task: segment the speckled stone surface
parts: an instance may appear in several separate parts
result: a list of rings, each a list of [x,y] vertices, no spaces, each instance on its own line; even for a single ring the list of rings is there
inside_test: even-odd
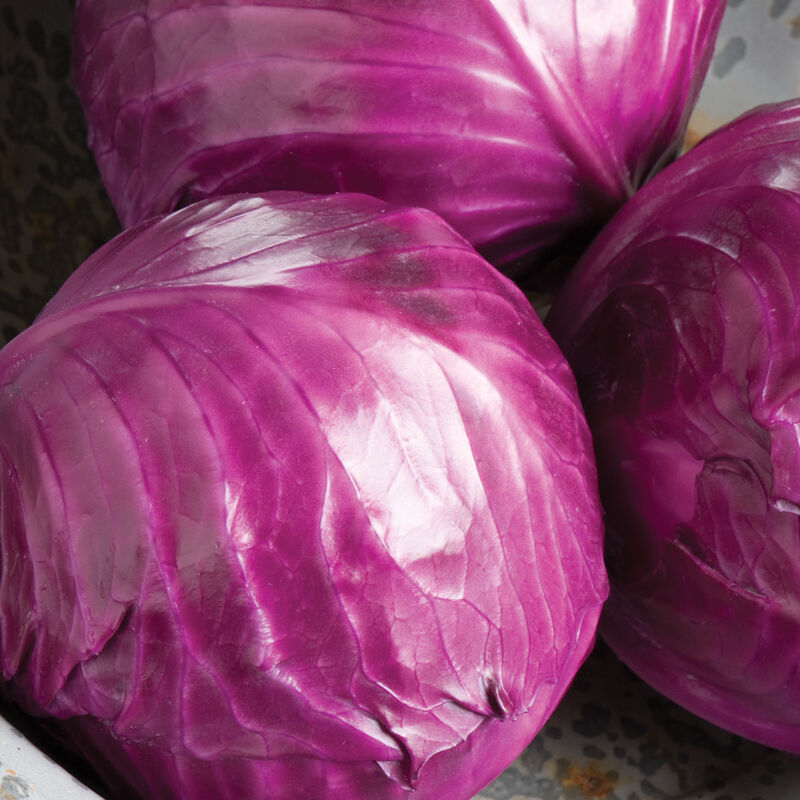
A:
[[[0,0],[0,343],[5,342],[29,323],[75,267],[120,228],[101,183],[91,154],[85,146],[86,131],[82,112],[71,86],[69,32],[73,4],[71,0]]]
[[[687,135],[690,144],[720,125],[759,104],[782,101],[800,94],[800,0],[728,0],[714,56]]]
[[[118,225],[86,147],[84,122],[69,80],[69,29],[72,0],[0,0],[0,344],[27,326],[65,278],[86,256],[117,232]],[[800,759],[743,740],[702,721],[651,691],[600,643],[545,728],[515,763],[476,797],[480,800],[793,800],[800,798]],[[800,0],[730,0],[717,49],[688,138],[690,144],[716,126],[758,103],[783,99],[800,93]],[[0,771],[13,769],[9,754],[0,752]]]
[[[800,759],[742,739],[705,722],[648,689],[600,642],[545,728],[515,763],[477,796],[476,800],[663,800],[797,800],[800,796]]]

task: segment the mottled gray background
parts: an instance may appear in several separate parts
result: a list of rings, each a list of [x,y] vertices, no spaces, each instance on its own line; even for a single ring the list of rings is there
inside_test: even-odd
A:
[[[800,95],[800,0],[729,0],[711,67],[690,125],[690,139],[694,141],[715,128],[753,107],[764,103],[780,101]]]

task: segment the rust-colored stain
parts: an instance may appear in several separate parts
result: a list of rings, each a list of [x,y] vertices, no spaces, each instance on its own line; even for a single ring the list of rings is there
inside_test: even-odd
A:
[[[800,37],[800,15],[795,17],[788,20],[788,22],[791,32],[791,37]]]
[[[681,152],[685,153],[697,144],[710,132],[719,126],[723,120],[713,118],[701,109],[695,109],[691,116],[683,139]]]
[[[52,240],[53,238],[53,219],[52,215],[36,211],[29,214],[29,219],[33,232],[37,237]]]
[[[597,764],[593,763],[580,767],[571,763],[567,765],[566,773],[561,781],[565,788],[572,787],[577,789],[583,797],[598,800],[603,800],[613,791],[616,781],[609,773],[603,771]]]
[[[697,130],[690,127],[686,132],[683,144],[683,150],[686,151],[695,146],[705,135],[705,133]]]

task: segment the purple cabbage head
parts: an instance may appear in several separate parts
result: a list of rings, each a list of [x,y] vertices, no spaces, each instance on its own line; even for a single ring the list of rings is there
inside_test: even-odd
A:
[[[800,751],[800,505],[800,101],[757,109],[717,132],[661,173],[619,213],[586,255],[556,301],[548,325],[574,367],[595,441],[602,498],[607,512],[607,562],[613,589],[600,629],[622,659],[653,686],[696,713],[739,734],[782,749]]]
[[[128,230],[99,250],[70,278],[32,326],[0,351],[0,659],[6,694],[32,713],[54,717],[122,798],[402,800],[411,786],[421,800],[467,799],[508,764],[543,724],[590,648],[606,588],[596,479],[590,440],[569,367],[521,293],[432,212],[393,207],[367,196],[281,193],[208,200]]]
[[[74,28],[74,79],[88,120],[89,138],[108,192],[125,227],[194,200],[231,193],[291,189],[319,193],[364,192],[398,204],[426,207],[442,215],[495,265],[516,275],[576,251],[635,189],[676,154],[709,61],[724,7],[724,0],[675,0],[671,2],[498,0],[419,0],[415,2],[289,0],[78,0]]]

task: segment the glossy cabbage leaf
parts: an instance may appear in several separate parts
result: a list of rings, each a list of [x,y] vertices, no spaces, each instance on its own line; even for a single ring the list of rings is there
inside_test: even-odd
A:
[[[89,139],[109,194],[125,227],[193,200],[234,192],[294,189],[320,193],[355,191],[437,211],[504,272],[520,275],[576,251],[638,186],[676,154],[710,58],[725,0],[676,0],[668,3],[627,0],[577,0],[543,3],[532,0],[422,0],[390,3],[373,0],[224,0],[79,0],[73,33],[75,82],[88,119]]]
[[[800,295],[800,101],[758,109],[716,133],[665,170],[620,212],[586,255],[556,301],[547,323],[574,366],[594,437],[603,503],[608,513],[607,550],[612,589],[601,630],[619,656],[652,685],[696,713],[738,733],[776,747],[800,752],[800,655],[794,644],[800,632]]]
[[[367,196],[281,194],[208,200],[129,230],[98,251],[67,282],[32,326],[0,352],[0,652],[7,693],[32,712],[62,719],[75,741],[122,797],[169,799],[407,798],[468,798],[509,763],[542,725],[588,652],[606,590],[596,478],[589,437],[569,367],[520,292],[433,213],[388,206]]]

